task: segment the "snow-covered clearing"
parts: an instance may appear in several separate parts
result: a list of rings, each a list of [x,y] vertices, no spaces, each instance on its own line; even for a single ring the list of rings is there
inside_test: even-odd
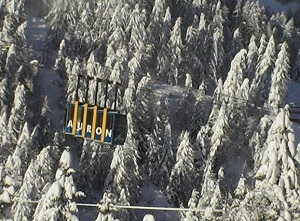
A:
[[[50,52],[46,52],[45,45],[49,28],[46,22],[42,19],[34,17],[29,17],[26,32],[27,42],[29,47],[33,49],[32,54],[32,58],[38,61],[40,65],[39,78],[40,86],[48,100],[48,104],[51,112],[51,118],[50,116],[53,131],[58,131],[62,129],[63,125],[62,125],[64,117],[64,108],[62,108],[61,103],[64,94],[62,86],[62,80],[56,72],[50,68],[44,66],[44,60],[54,55]],[[49,53],[50,56],[46,55]],[[47,64],[49,64],[47,60]]]

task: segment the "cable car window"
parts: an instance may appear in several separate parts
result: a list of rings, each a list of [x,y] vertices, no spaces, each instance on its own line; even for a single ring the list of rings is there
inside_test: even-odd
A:
[[[94,140],[99,141],[101,140],[102,128],[101,129],[102,125],[102,120],[103,114],[103,110],[98,110],[97,118],[96,123],[95,137]]]
[[[87,113],[86,129],[85,130],[85,138],[91,139],[92,137],[92,133],[93,117],[94,109],[93,107],[89,107]]]
[[[78,114],[76,124],[73,126],[76,126],[76,131],[75,136],[82,136],[82,125],[83,119],[84,105],[79,105],[78,110]]]
[[[65,133],[68,134],[72,134],[73,124],[73,120],[74,108],[74,104],[68,104],[66,108],[66,114],[65,118],[66,116],[65,123],[66,127],[65,128]]]
[[[109,114],[108,112],[107,116],[106,125],[105,137],[104,142],[107,143],[112,143],[112,139],[113,133],[112,134],[113,128],[113,117],[110,112]]]
[[[127,132],[126,134],[127,128],[127,120],[126,115],[119,114],[115,114],[114,132],[114,135],[113,144],[117,145],[121,145],[124,144],[126,138]]]

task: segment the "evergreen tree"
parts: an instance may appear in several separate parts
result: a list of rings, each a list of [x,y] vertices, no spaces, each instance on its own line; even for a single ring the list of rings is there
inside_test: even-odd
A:
[[[192,140],[194,139],[200,130],[201,127],[205,125],[207,119],[205,107],[205,87],[203,81],[202,83],[199,87],[196,99],[196,101],[192,109],[191,130],[191,136]]]
[[[170,176],[169,183],[166,188],[166,192],[168,199],[176,205],[181,205],[179,204],[187,205],[187,203],[194,186],[193,185],[194,163],[194,153],[192,145],[190,141],[189,135],[190,134],[186,131],[181,134],[182,139],[178,148],[176,156],[176,162],[173,168]]]
[[[275,45],[274,38],[275,37],[271,36],[268,43],[267,47],[259,62],[256,70],[255,77],[252,82],[250,89],[250,98],[251,103],[253,103],[257,105],[263,105],[264,103],[267,99],[269,92],[271,84],[271,74],[273,70],[274,66],[275,54]]]
[[[210,31],[208,35],[209,35],[211,40],[210,41],[206,43],[209,44],[208,53],[207,57],[208,57],[207,63],[208,65],[206,68],[207,77],[211,79],[215,85],[217,85],[218,79],[224,76],[221,72],[221,68],[223,67],[224,51],[224,37],[223,26],[224,20],[221,7],[221,3],[219,0],[216,6],[215,11],[215,12],[212,23],[208,26]]]
[[[28,203],[24,202],[27,200],[39,200],[45,192],[49,187],[54,177],[53,171],[57,170],[57,164],[59,160],[59,153],[60,151],[57,146],[47,146],[37,155],[36,159],[32,159],[26,171],[20,188],[17,192],[18,198],[21,200],[14,202],[12,209],[13,216],[14,220],[28,221],[33,220],[33,216],[36,209],[36,204]]]
[[[128,83],[128,87],[126,89],[124,93],[123,100],[123,107],[124,111],[128,113],[128,112],[132,112],[134,108],[135,104],[134,105],[135,100],[136,88],[134,82],[134,80],[130,79]]]
[[[104,185],[105,189],[109,191],[114,194],[118,202],[123,205],[129,204],[136,201],[139,195],[139,188],[140,174],[139,167],[137,163],[138,157],[137,144],[134,137],[136,133],[130,123],[132,122],[132,117],[130,113],[127,116],[129,126],[125,142],[123,146],[117,145],[117,146],[114,152],[113,157],[110,168],[109,174],[108,174]],[[122,203],[127,203],[123,204]]]
[[[256,39],[254,35],[252,35],[248,46],[247,61],[247,67],[245,76],[246,76],[251,82],[253,78],[255,73],[255,69],[257,64],[258,54],[258,48],[256,44]]]
[[[180,73],[180,65],[182,61],[182,55],[183,45],[181,37],[181,23],[182,19],[179,17],[176,21],[172,31],[168,45],[170,52],[170,69],[167,73],[167,82],[171,84],[172,85],[178,85],[183,80],[182,77],[182,73]]]
[[[3,107],[4,105],[8,105],[9,104],[9,100],[10,98],[8,88],[9,90],[8,82],[9,82],[7,78],[3,78],[0,83],[0,106]]]
[[[141,154],[145,153],[147,149],[147,144],[145,143],[146,135],[150,133],[153,129],[153,114],[154,112],[153,107],[154,97],[151,86],[152,79],[148,76],[144,76],[141,80],[138,85],[136,92],[135,98],[135,109],[132,115],[134,118],[138,132],[138,139],[140,140],[139,145],[139,150]]]
[[[168,42],[170,38],[171,32],[171,18],[170,9],[169,6],[166,10],[165,15],[163,21],[162,29],[160,39],[160,44],[161,46],[157,56],[157,65],[156,63],[157,68],[158,76],[166,82],[168,81],[167,77],[171,62],[170,59],[170,51],[168,46]]]
[[[149,135],[148,139],[148,143],[149,147],[147,154],[147,158],[149,163],[149,175],[153,183],[157,185],[163,189],[165,189],[167,185],[170,173],[171,167],[173,166],[174,160],[172,148],[172,141],[171,126],[169,120],[168,115],[169,106],[168,101],[162,98],[161,100],[157,102],[157,107],[159,107],[155,115],[153,132]]]
[[[115,212],[113,208],[113,203],[115,203],[115,199],[113,198],[113,194],[106,192],[105,192],[101,201],[100,202],[100,211],[98,215],[96,220],[94,221],[119,221],[119,219],[114,219],[112,212]]]
[[[299,188],[299,183],[297,175],[297,165],[299,165],[299,158],[295,148],[295,143],[294,132],[291,127],[291,123],[289,119],[287,107],[284,109],[280,109],[280,110],[268,133],[268,137],[265,144],[261,160],[261,165],[255,175],[256,180],[255,187],[256,191],[260,191],[273,192],[274,196],[273,196],[281,206],[281,209],[275,213],[279,216],[287,220],[294,220],[293,216],[298,217],[297,209],[293,206],[299,202],[298,194]]]
[[[286,96],[287,94],[287,83],[289,79],[289,68],[290,70],[289,62],[288,47],[286,42],[284,42],[281,47],[281,49],[279,53],[278,54],[277,58],[273,72],[271,85],[268,102],[270,106],[274,107],[273,108],[276,112],[284,105]]]
[[[231,45],[231,49],[230,54],[231,58],[235,58],[234,57],[237,53],[243,49],[244,49],[244,40],[242,34],[239,29],[238,27],[234,32],[233,35],[233,37]]]
[[[7,143],[16,143],[18,138],[19,134],[21,131],[23,124],[24,121],[26,117],[26,92],[24,86],[25,85],[18,85],[15,92],[15,96],[14,100],[13,105],[9,119],[8,118],[7,129],[8,133],[6,133],[6,137],[4,138],[4,142]]]
[[[5,167],[2,166],[4,165],[0,165],[0,219],[6,220],[11,218],[11,206],[15,192],[15,187],[14,189],[15,182],[13,178],[6,172]]]
[[[185,71],[191,75],[195,86],[197,87],[200,86],[201,80],[202,82],[205,80],[204,73],[204,64],[206,60],[205,55],[206,48],[205,41],[205,36],[207,32],[206,23],[206,19],[204,13],[201,14],[199,19],[195,14],[193,24],[187,28],[186,37],[186,44],[184,52],[184,56],[185,58],[183,62],[186,63]]]
[[[299,82],[300,78],[300,50],[299,48],[298,53],[296,57],[296,60],[294,66],[292,68],[291,78],[298,82]]]
[[[242,11],[243,23],[244,23],[242,32],[245,33],[244,36],[248,36],[249,40],[251,36],[253,34],[254,34],[256,38],[260,38],[264,33],[267,33],[267,21],[266,23],[267,17],[264,8],[260,6],[260,2],[257,0],[253,1],[246,1],[242,9]]]
[[[176,120],[173,122],[170,122],[173,124],[174,123],[174,126],[180,130],[188,130],[190,129],[191,121],[191,116],[190,118],[192,108],[195,101],[195,96],[191,88],[187,88],[184,92],[183,96],[180,99],[177,109],[175,111]]]
[[[76,1],[69,2],[67,1],[62,2],[59,0],[55,0],[57,1],[53,2],[53,6],[48,14],[46,18],[51,26],[51,30],[49,35],[49,39],[51,43],[52,43],[56,46],[59,46],[58,45],[64,37],[66,33],[70,34],[74,32],[74,28],[76,27],[76,22],[78,14],[77,13],[78,2]],[[78,48],[74,48],[77,49],[78,51]]]
[[[65,77],[64,75],[66,71],[65,61],[66,55],[67,57],[66,46],[66,42],[63,38],[59,46],[59,50],[56,58],[54,66],[54,70],[58,72],[59,73],[61,77]]]
[[[39,120],[40,130],[40,135],[39,140],[40,138],[40,143],[42,146],[46,146],[49,145],[50,140],[49,133],[51,133],[51,126],[54,127],[55,127],[55,125],[57,129],[61,122],[54,122],[57,124],[51,124],[50,118],[51,116],[51,112],[50,108],[48,104],[48,98],[46,95],[44,98],[43,105],[41,108],[41,115]]]
[[[205,167],[204,172],[203,181],[201,189],[201,197],[198,204],[199,209],[204,207],[202,206],[207,206],[207,210],[205,216],[207,218],[211,217],[213,211],[219,204],[221,199],[220,186],[220,181],[224,178],[224,174],[221,178],[217,176],[217,172],[224,170],[220,168],[217,168],[221,166],[216,164],[216,160],[221,148],[225,148],[224,146],[228,139],[227,135],[229,128],[228,121],[228,117],[226,113],[225,114],[226,108],[225,103],[223,103],[221,107],[217,118],[214,124],[212,129],[213,133],[210,141],[211,145]]]
[[[112,158],[112,151],[109,146],[94,142],[87,141],[85,140],[82,146],[82,153],[80,159],[80,173],[81,177],[80,186],[84,189],[86,194],[91,194],[92,190],[96,189],[97,190],[101,189],[104,183],[110,167],[110,163]]]
[[[30,149],[35,147],[30,146],[30,135],[31,133],[28,127],[28,125],[26,121],[21,132],[15,149],[13,154],[8,157],[6,164],[7,171],[9,171],[9,173],[14,174],[15,177],[23,176],[27,167],[31,157],[33,156],[32,153],[35,153]]]
[[[161,47],[163,42],[165,43],[166,41],[166,33],[163,32],[167,31],[164,28],[163,30],[165,13],[167,8],[167,4],[165,0],[155,0],[153,6],[152,10],[150,15],[149,24],[147,28],[147,43],[148,41],[152,45],[153,49],[153,53],[152,57],[153,59],[157,58],[158,52]],[[170,30],[167,30],[168,31],[168,35],[170,34]],[[154,45],[160,45],[155,47]]]
[[[53,182],[38,204],[34,216],[34,220],[67,220],[78,221],[77,215],[75,215],[78,211],[76,203],[74,202],[74,198],[77,197],[84,196],[83,192],[77,191],[73,178],[74,169],[72,169],[72,156],[70,151],[68,147],[63,152],[60,158],[59,163],[60,166],[57,170],[55,176],[56,181]]]
[[[1,152],[2,153],[4,154],[5,151],[3,150],[2,146],[6,140],[5,139],[7,131],[6,129],[7,125],[7,120],[8,122],[7,115],[7,109],[6,111],[7,107],[5,105],[2,109],[0,119],[0,133],[1,137],[0,135]]]
[[[241,49],[235,56],[231,63],[230,71],[229,72],[223,86],[223,92],[226,100],[230,102],[239,97],[239,94],[237,94],[243,82],[243,73],[245,72],[246,66],[246,58],[247,52],[245,49]]]

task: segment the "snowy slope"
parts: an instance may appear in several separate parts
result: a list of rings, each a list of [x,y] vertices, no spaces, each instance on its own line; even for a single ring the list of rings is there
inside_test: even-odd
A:
[[[260,4],[266,8],[267,10],[268,11],[272,13],[284,12],[287,14],[292,13],[290,14],[295,14],[297,10],[299,7],[299,3],[296,1],[287,4],[283,4],[275,0],[260,0]]]

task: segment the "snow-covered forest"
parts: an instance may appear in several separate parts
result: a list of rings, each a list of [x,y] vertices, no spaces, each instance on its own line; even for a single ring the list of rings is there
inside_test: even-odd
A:
[[[290,121],[290,101],[300,106],[300,101],[287,98],[294,96],[289,84],[300,84],[300,6],[297,1],[237,0],[154,0],[86,0],[0,0],[0,220],[31,221],[103,220],[138,221],[146,214],[153,214],[157,221],[198,221],[202,220],[249,221],[300,221],[300,136],[297,132],[298,123]],[[127,135],[124,145],[109,145],[64,134],[64,118],[66,105],[75,101],[78,74],[121,83],[122,87],[118,92],[117,106],[119,111],[127,116]],[[114,205],[159,206],[191,209],[175,213],[142,211],[114,208]],[[82,208],[79,204],[99,204],[99,208]],[[79,100],[84,98],[84,92],[79,89]],[[109,97],[113,94],[111,87],[108,92]],[[89,94],[88,98],[93,100],[95,95]],[[108,105],[114,105],[109,98]]]

